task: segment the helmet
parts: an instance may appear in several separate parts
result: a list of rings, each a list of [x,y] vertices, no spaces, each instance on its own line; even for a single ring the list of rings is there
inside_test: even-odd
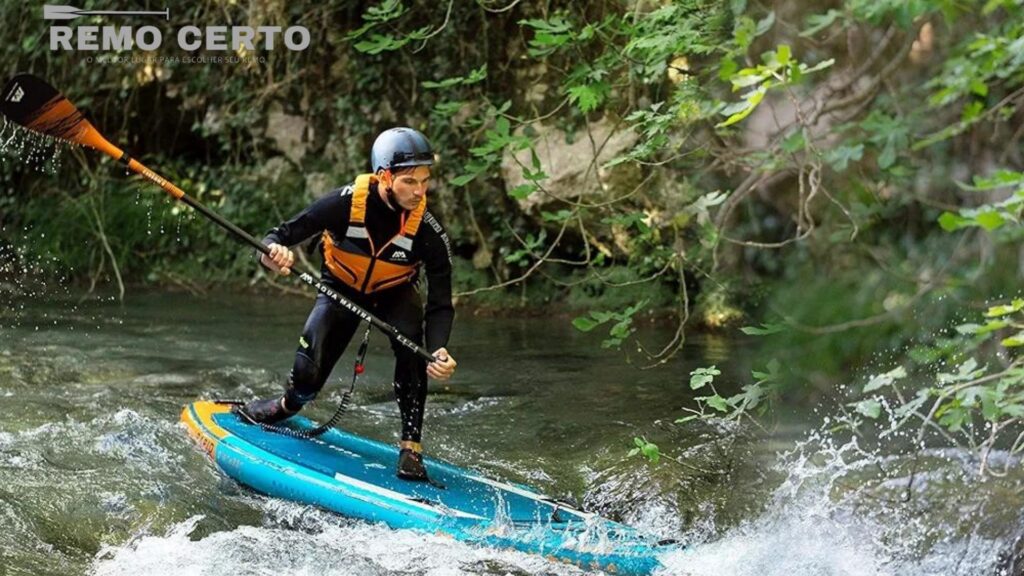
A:
[[[387,130],[378,135],[372,147],[371,156],[371,167],[374,172],[384,169],[389,170],[394,168],[432,165],[434,160],[433,153],[429,142],[423,134],[416,130],[406,127],[395,127]]]

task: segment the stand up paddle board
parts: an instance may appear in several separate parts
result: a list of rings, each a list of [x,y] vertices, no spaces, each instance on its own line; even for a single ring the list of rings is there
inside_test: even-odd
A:
[[[655,543],[628,526],[585,512],[527,487],[489,479],[473,471],[428,457],[423,458],[432,482],[412,482],[395,476],[398,448],[333,428],[315,439],[296,438],[266,430],[246,422],[231,412],[232,404],[200,400],[184,407],[181,417],[192,437],[196,439],[223,472],[240,483],[266,495],[313,505],[350,517],[384,523],[396,529],[411,529],[447,535],[472,544],[513,549],[615,574],[646,575],[660,567],[659,556],[679,546],[672,543]],[[302,416],[293,416],[280,425],[298,431],[313,429],[315,424]]]

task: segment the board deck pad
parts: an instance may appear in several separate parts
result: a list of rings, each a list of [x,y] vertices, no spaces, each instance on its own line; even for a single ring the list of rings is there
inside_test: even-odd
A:
[[[679,546],[658,544],[632,528],[588,513],[522,485],[493,480],[474,471],[426,456],[424,461],[432,482],[402,481],[395,474],[399,448],[334,428],[314,439],[297,438],[266,430],[243,420],[233,413],[229,404],[201,401],[185,406],[181,419],[226,475],[262,494],[316,505],[349,517],[384,523],[395,528],[408,528],[448,535],[465,542],[540,554],[554,559],[618,574],[648,574],[661,565],[657,557]],[[304,417],[295,416],[281,424],[295,431],[310,430],[316,425]]]

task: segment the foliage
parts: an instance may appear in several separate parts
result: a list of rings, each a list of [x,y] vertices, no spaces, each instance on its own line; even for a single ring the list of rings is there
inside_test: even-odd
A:
[[[48,26],[23,4],[0,7],[0,29],[20,40],[0,43],[0,56],[12,68],[45,74],[71,96],[103,132],[253,233],[264,230],[364,169],[366,151],[376,131],[401,123],[425,130],[440,154],[430,205],[450,229],[460,303],[525,306],[558,302],[576,306],[574,325],[581,330],[608,330],[605,346],[621,347],[634,338],[637,315],[653,314],[677,325],[674,339],[646,356],[652,364],[673,358],[694,326],[730,330],[743,318],[749,335],[762,336],[781,368],[754,375],[742,395],[712,392],[697,403],[698,414],[751,414],[764,409],[773,391],[816,387],[881,346],[902,346],[922,328],[938,328],[961,310],[939,302],[988,300],[1017,286],[1014,275],[1022,197],[1021,108],[1024,68],[1020,47],[1024,7],[1012,0],[833,0],[798,10],[743,1],[679,0],[671,2],[516,2],[497,10],[493,3],[392,0],[355,4],[336,1],[199,5],[174,10],[168,28],[191,24],[307,25],[315,39],[307,51],[260,52],[265,61],[206,67],[149,58],[177,54],[173,43],[123,64],[86,64],[84,53],[51,52],[39,46]],[[247,254],[213,229],[87,153],[42,176],[8,160],[0,170],[0,243],[16,245],[83,282],[244,283],[263,280]],[[284,122],[299,128],[298,143],[279,139],[274,127]],[[947,234],[976,228],[993,232],[975,241]],[[909,316],[912,306],[929,306],[927,315]],[[861,416],[877,413],[870,401],[859,408]]]
[[[676,420],[675,424],[682,424],[698,418],[705,419],[720,418],[726,420],[738,421],[744,418],[760,426],[757,416],[761,416],[766,413],[776,392],[776,388],[779,383],[779,373],[780,367],[778,361],[771,361],[765,371],[752,371],[753,382],[742,386],[741,393],[724,397],[715,389],[714,379],[722,373],[714,366],[694,369],[690,374],[689,386],[693,390],[701,390],[707,387],[712,391],[710,395],[694,397],[697,408],[683,408],[690,414]]]
[[[635,437],[634,440],[635,448],[631,449],[628,454],[629,457],[640,455],[647,459],[653,464],[657,464],[661,457],[661,453],[659,447],[655,444],[648,442],[645,438],[639,437]]]
[[[989,467],[989,456],[995,448],[1003,448],[1010,457],[1024,451],[1024,435],[1021,424],[1024,413],[1024,362],[1017,349],[1024,345],[1024,299],[1017,298],[1008,304],[992,306],[983,315],[983,324],[973,323],[957,326],[956,335],[945,347],[945,351],[916,363],[916,378],[910,380],[907,368],[901,366],[873,377],[862,387],[862,397],[848,405],[855,411],[843,421],[852,429],[870,429],[882,439],[898,435],[907,429],[912,429],[917,447],[923,447],[928,436],[940,436],[940,441],[970,450],[976,455],[981,473],[1003,474]],[[990,352],[993,345],[997,346],[995,356]]]

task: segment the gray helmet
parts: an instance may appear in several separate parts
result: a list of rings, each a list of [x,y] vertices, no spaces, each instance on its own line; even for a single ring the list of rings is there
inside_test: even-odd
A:
[[[428,166],[433,165],[434,158],[430,143],[423,134],[414,129],[406,127],[395,127],[387,130],[378,135],[372,147],[371,156],[371,167],[374,172],[384,169],[388,170],[401,167]]]

